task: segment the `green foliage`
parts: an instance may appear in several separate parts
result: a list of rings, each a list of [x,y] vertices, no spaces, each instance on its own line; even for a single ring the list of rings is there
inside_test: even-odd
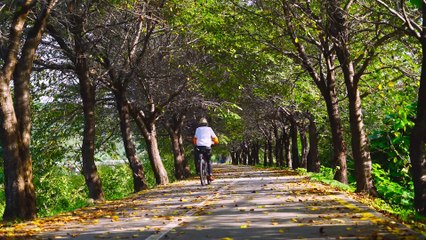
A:
[[[0,215],[2,216],[4,212],[5,206],[5,197],[4,184],[1,184],[0,189]]]
[[[128,165],[124,164],[119,164],[117,165],[107,166],[103,165],[99,166],[98,170],[100,177],[102,181],[102,186],[104,193],[106,199],[111,200],[124,198],[133,192],[133,180],[131,170]]]
[[[174,172],[174,159],[173,155],[170,150],[166,152],[165,151],[163,155],[162,153],[162,158],[164,166],[167,172],[169,179],[170,183],[171,182],[177,181],[176,180]]]
[[[406,107],[402,107],[391,113],[386,116],[384,122],[384,130],[376,130],[370,137],[370,146],[373,162],[377,163],[388,173],[391,180],[409,189],[411,185],[411,177],[409,173],[411,166],[409,160],[409,136],[414,124],[413,119],[415,115],[416,104],[412,104]]]
[[[40,175],[35,175],[34,179],[34,183],[36,191],[38,212],[38,217],[52,216],[64,212],[68,212],[92,204],[88,198],[87,188],[85,184],[84,177],[79,173],[73,172],[65,167],[50,167]],[[107,200],[121,199],[127,196],[133,192],[133,179],[129,167],[124,164],[111,166],[100,166],[99,171],[102,181],[104,194]],[[0,187],[0,215],[4,210],[5,199],[3,186]]]
[[[415,213],[412,207],[414,195],[411,182],[411,188],[406,188],[392,181],[389,177],[389,173],[385,171],[377,163],[373,165],[373,170],[372,172],[377,190],[381,196],[381,198],[377,198],[370,202],[373,206],[387,212],[397,215],[403,219],[411,218]],[[320,173],[308,173],[311,179],[322,182],[346,191],[354,192],[355,188],[352,184],[348,185],[343,184],[334,180],[333,179],[335,170],[327,167],[321,166]]]
[[[298,168],[297,167],[296,172],[301,175],[306,175],[308,173],[307,170],[308,169],[302,168]]]
[[[391,180],[389,176],[389,173],[382,169],[378,163],[373,164],[372,174],[374,178],[376,187],[378,192],[382,197],[385,201],[393,205],[396,205],[400,207],[408,209],[412,208],[413,204],[414,194],[412,181],[410,188],[406,188]]]
[[[421,9],[423,0],[409,0],[409,4],[410,3],[416,7],[420,9]]]
[[[314,180],[319,181],[346,191],[353,192],[355,191],[355,188],[352,186],[344,184],[333,179],[336,170],[332,168],[321,166],[320,171],[320,173],[309,173],[311,174],[310,178]]]
[[[51,167],[41,175],[34,177],[34,183],[36,191],[38,211],[38,217],[51,216],[63,212],[73,210],[87,205],[87,193],[84,178],[81,174],[72,172],[67,169],[59,167]]]

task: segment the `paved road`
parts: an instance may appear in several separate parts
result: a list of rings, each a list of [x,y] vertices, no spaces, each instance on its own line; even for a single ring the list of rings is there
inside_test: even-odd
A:
[[[300,176],[289,175],[284,171],[261,171],[248,167],[222,166],[215,166],[219,178],[211,186],[201,187],[198,180],[180,182],[146,191],[127,200],[110,202],[54,218],[49,221],[44,220],[39,222],[36,227],[50,229],[44,233],[37,235],[36,239],[121,239],[172,240],[205,239],[230,240],[275,239],[426,239],[425,237],[371,210],[342,193],[317,183],[313,183]]]

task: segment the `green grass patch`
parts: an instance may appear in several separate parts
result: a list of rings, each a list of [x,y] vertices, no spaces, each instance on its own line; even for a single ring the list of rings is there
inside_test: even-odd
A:
[[[321,166],[320,171],[319,173],[310,173],[305,171],[308,176],[313,180],[325,183],[326,184],[347,192],[355,192],[355,188],[351,185],[345,184],[340,182],[333,179],[334,178],[335,170],[327,167]]]

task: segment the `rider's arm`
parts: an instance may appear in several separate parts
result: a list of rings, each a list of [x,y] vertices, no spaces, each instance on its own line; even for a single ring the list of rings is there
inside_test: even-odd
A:
[[[213,139],[212,140],[215,145],[219,144],[219,141],[217,137],[215,136],[211,138]]]
[[[211,137],[212,141],[216,146],[219,142],[218,138],[212,129],[211,130]]]

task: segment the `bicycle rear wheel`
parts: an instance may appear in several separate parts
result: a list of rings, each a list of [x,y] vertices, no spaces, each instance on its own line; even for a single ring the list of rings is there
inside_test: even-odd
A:
[[[209,182],[207,178],[207,165],[204,159],[202,158],[200,158],[199,165],[199,172],[201,184],[203,186],[209,184]]]

